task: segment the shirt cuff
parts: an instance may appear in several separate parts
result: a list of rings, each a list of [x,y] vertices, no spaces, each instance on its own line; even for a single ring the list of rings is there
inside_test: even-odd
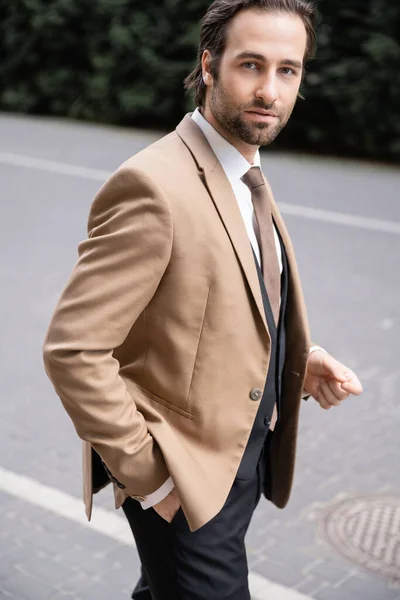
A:
[[[154,506],[160,502],[167,497],[169,493],[173,490],[174,486],[173,480],[170,476],[159,489],[145,497],[145,500],[139,502],[145,511],[146,510]]]
[[[319,346],[315,345],[313,347],[312,345],[309,351],[309,355],[310,354],[316,351],[321,351],[327,353],[327,351],[323,348]]]

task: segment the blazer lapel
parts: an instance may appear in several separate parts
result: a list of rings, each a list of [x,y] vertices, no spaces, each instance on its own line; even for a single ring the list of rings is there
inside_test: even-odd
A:
[[[201,130],[191,118],[189,113],[177,127],[177,132],[192,154],[199,169],[200,175],[215,205],[217,211],[224,225],[243,270],[266,330],[268,330],[258,277],[251,247],[237,201],[229,181],[222,167]]]
[[[293,312],[296,316],[297,320],[296,327],[292,327],[296,334],[294,337],[295,342],[299,342],[299,332],[303,337],[304,345],[303,351],[308,355],[309,348],[311,344],[309,331],[309,327],[306,308],[296,261],[294,249],[288,232],[286,226],[275,202],[271,188],[268,181],[264,176],[265,183],[267,187],[270,197],[272,209],[272,213],[275,225],[280,234],[285,248],[289,270],[288,277],[288,295],[290,296],[291,304],[293,308]],[[288,332],[289,341],[291,332]]]

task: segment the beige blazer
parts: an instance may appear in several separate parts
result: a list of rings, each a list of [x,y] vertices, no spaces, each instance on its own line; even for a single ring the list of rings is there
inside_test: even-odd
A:
[[[44,344],[45,368],[84,445],[84,496],[89,520],[92,506],[92,494],[106,483],[101,457],[115,481],[117,507],[127,495],[139,497],[154,492],[171,474],[191,531],[201,527],[220,511],[227,497],[247,443],[260,402],[251,399],[252,390],[264,387],[269,361],[270,341],[253,254],[236,199],[222,168],[197,124],[187,114],[175,131],[126,161],[100,189],[91,207],[88,223],[88,238],[79,244],[77,261],[56,308]],[[263,492],[280,508],[287,504],[292,484],[300,402],[310,342],[306,313],[293,247],[280,213],[273,202],[273,215],[285,246],[289,265],[289,290],[286,321],[287,351],[283,380],[282,411],[271,444],[271,487]]]

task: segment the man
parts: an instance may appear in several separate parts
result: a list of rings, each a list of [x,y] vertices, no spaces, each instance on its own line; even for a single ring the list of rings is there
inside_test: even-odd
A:
[[[313,55],[315,41],[313,5],[303,0],[216,0],[203,18],[198,63],[185,85],[195,90],[198,109],[181,122],[177,130],[126,161],[98,192],[89,215],[88,238],[79,245],[79,258],[56,309],[44,346],[45,367],[84,444],[84,485],[87,514],[91,515],[92,493],[113,480],[117,507],[122,506],[133,530],[144,573],[132,597],[160,600],[244,600],[249,598],[244,537],[261,492],[281,509],[287,504],[292,483],[301,395],[312,395],[325,410],[338,405],[350,395],[363,392],[357,376],[319,347],[312,347],[293,248],[270,189],[260,170],[259,147],[271,143],[288,121],[298,95],[306,61]]]

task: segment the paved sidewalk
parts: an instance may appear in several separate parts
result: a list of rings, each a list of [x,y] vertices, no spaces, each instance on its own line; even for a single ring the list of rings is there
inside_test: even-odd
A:
[[[140,564],[128,526],[120,512],[96,507],[90,524],[85,518],[81,501],[28,478],[0,468],[0,488],[8,492],[0,491],[0,520],[2,525],[0,536],[0,596],[16,600],[57,600],[63,598],[77,600],[128,599],[134,583],[138,577]],[[274,520],[267,527],[257,511],[252,527],[259,541],[268,538],[268,544],[248,545],[250,574],[249,581],[253,600],[292,600],[331,599],[400,600],[400,586],[389,586],[379,579],[373,579],[357,569],[332,557],[331,553],[323,550],[317,558],[304,547],[302,552],[289,550],[290,542],[285,549],[273,536],[279,524]],[[304,544],[306,528],[302,531],[289,521],[285,529],[287,539],[300,535]],[[103,492],[103,498],[108,495],[108,503],[113,503],[109,492]],[[264,577],[269,571],[273,577],[272,581]],[[281,579],[286,585],[275,583]],[[307,549],[311,551],[313,539]]]
[[[139,572],[139,563],[135,551],[110,538],[94,532],[26,502],[14,498],[4,493],[0,493],[0,516],[1,522],[0,545],[0,596],[12,600],[58,600],[62,598],[73,600],[107,600],[128,599]]]
[[[42,584],[49,589],[40,591],[51,599],[67,592],[73,594],[75,598],[94,598],[92,586],[101,582],[97,573],[104,574],[105,591],[112,585],[119,589],[121,582],[119,570],[122,565],[114,556],[117,547],[126,560],[132,560],[133,538],[127,522],[120,511],[110,510],[95,506],[90,524],[83,513],[81,500],[24,476],[13,473],[0,467],[0,490],[6,491],[6,500],[2,506],[0,493],[0,506],[5,507],[0,512],[8,525],[4,530],[7,541],[13,539],[12,533],[18,520],[19,512],[23,513],[21,520],[31,546],[24,537],[17,539],[14,549],[10,549],[10,571],[0,575],[0,592],[2,578],[4,578],[4,593],[15,596],[22,595],[30,596],[32,592],[26,582],[33,578],[38,586]],[[268,580],[255,571],[249,573],[249,584],[253,600],[310,600],[309,596]],[[138,573],[140,563],[134,550],[134,565]],[[125,576],[131,575],[133,567],[129,564],[125,570]],[[93,563],[94,573],[87,573],[87,565]],[[29,578],[18,585],[21,576]],[[28,517],[33,506],[34,519]],[[16,498],[16,504],[10,502],[10,498]],[[52,564],[53,559],[58,565],[54,568]],[[41,542],[34,543],[38,536]],[[104,559],[103,565],[98,561]]]

